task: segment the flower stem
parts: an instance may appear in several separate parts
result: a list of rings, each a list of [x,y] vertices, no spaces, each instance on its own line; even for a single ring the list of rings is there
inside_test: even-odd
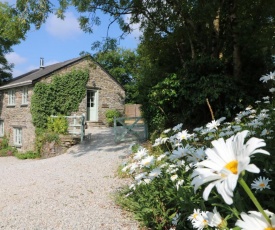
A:
[[[271,221],[267,215],[264,211],[262,207],[254,195],[251,190],[246,183],[243,178],[240,178],[238,182],[239,182],[246,192],[254,204],[264,217],[267,221],[269,225],[270,224],[271,226]]]

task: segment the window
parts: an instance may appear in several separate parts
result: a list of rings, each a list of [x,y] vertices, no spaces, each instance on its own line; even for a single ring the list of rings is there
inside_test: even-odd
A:
[[[2,120],[0,120],[0,137],[3,137],[4,135],[4,121]]]
[[[15,90],[13,89],[11,90],[9,90],[8,93],[8,105],[15,105]]]
[[[14,136],[14,145],[18,146],[22,146],[22,128],[14,128],[13,132]]]
[[[23,87],[22,92],[22,104],[28,104],[28,88],[27,87]]]

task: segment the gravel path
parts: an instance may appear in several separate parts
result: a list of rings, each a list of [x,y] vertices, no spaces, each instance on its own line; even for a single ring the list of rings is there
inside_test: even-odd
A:
[[[119,179],[115,175],[118,166],[127,154],[129,144],[115,144],[113,140],[112,131],[110,128],[97,128],[92,130],[90,138],[84,141],[84,143],[69,149],[67,153],[56,157],[39,160],[19,160],[14,157],[8,157],[0,158],[0,229],[35,229],[39,230],[50,229],[83,230],[87,229],[118,230],[133,230],[138,229],[138,224],[132,220],[116,205],[112,199],[112,194],[128,182],[124,179]]]

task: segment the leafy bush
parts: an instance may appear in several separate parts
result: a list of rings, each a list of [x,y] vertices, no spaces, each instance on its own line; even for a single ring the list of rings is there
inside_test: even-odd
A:
[[[49,131],[51,131],[58,134],[67,134],[68,132],[68,126],[69,128],[68,120],[63,116],[59,116],[55,117],[48,117],[47,127]]]
[[[107,110],[105,114],[108,125],[112,127],[114,124],[114,118],[117,117],[121,117],[122,115],[120,111],[113,109],[109,110]]]
[[[18,159],[33,159],[40,158],[40,154],[36,152],[30,151],[26,151],[28,152],[22,153],[17,152],[15,155]]]
[[[8,146],[4,148],[1,148],[0,151],[0,157],[11,156],[12,156],[16,155],[17,151],[17,149],[13,147]]]
[[[273,229],[275,225],[274,220],[275,210],[274,206],[275,200],[274,184],[268,182],[275,180],[275,141],[275,120],[275,99],[268,96],[257,101],[254,109],[251,105],[237,115],[231,122],[224,122],[224,117],[217,120],[213,120],[205,125],[196,128],[191,132],[182,129],[183,124],[179,124],[169,129],[164,130],[154,142],[152,151],[141,147],[124,166],[121,172],[126,172],[133,178],[133,182],[130,186],[120,193],[117,202],[127,209],[133,212],[135,216],[143,225],[152,229],[208,229],[237,230],[250,228],[239,228],[242,222],[251,227],[252,217],[261,224],[261,229]],[[264,76],[260,79],[264,82],[273,80],[274,85],[270,90],[274,95],[275,89],[275,72]],[[253,211],[257,214],[244,214]],[[255,173],[259,173],[259,177],[255,178]],[[256,190],[253,194],[252,189]]]
[[[0,157],[10,156],[14,156],[16,154],[17,150],[16,148],[9,146],[9,139],[6,135],[0,139]]]
[[[6,135],[0,139],[0,149],[4,149],[8,147],[9,145],[9,139]]]
[[[35,142],[36,152],[40,154],[43,146],[46,142],[52,142],[54,141],[58,143],[60,140],[59,135],[56,133],[48,131],[44,129],[38,128],[37,127],[35,131],[36,133],[36,137]]]

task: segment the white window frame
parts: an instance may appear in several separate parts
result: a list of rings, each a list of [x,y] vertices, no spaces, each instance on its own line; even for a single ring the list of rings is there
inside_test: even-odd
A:
[[[22,128],[18,127],[14,127],[16,128],[13,128],[13,135],[14,145],[18,146],[22,146]]]
[[[8,91],[8,105],[15,105],[15,91],[16,90],[12,89]]]
[[[28,87],[23,87],[22,92],[22,105],[24,105],[28,104]]]
[[[0,137],[3,137],[4,135],[4,120],[0,120]]]

